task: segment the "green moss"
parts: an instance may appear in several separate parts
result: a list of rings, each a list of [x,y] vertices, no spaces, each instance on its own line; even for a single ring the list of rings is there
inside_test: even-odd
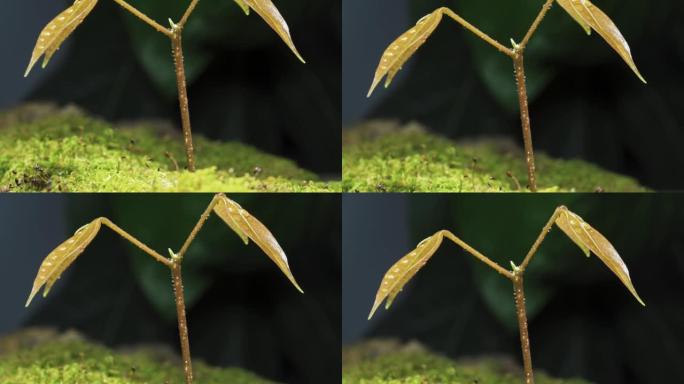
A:
[[[455,142],[427,132],[415,123],[402,127],[389,122],[371,122],[344,133],[342,190],[346,191],[373,192],[473,192],[520,191],[516,180],[525,187],[527,173],[522,151],[510,142],[495,139]],[[599,190],[610,192],[646,191],[633,179],[610,172],[580,160],[565,160],[553,159],[541,153],[536,153],[537,181],[539,190],[551,192],[564,191],[591,192]]]
[[[311,192],[334,192],[340,189],[339,183],[323,183],[313,173],[300,169],[291,161],[263,153],[247,145],[231,142],[213,142],[198,135],[194,137],[198,171],[193,173],[182,170],[185,160],[182,138],[176,130],[150,122],[115,128],[105,122],[88,116],[72,107],[59,110],[49,105],[28,105],[0,114],[0,188],[12,191],[99,191],[106,192],[169,191],[223,191],[228,192],[251,191],[278,192],[284,191]],[[174,162],[179,163],[181,170],[177,170]]]
[[[52,384],[59,383],[82,384],[104,384],[175,383],[179,384],[183,382],[183,371],[179,364],[162,357],[156,352],[141,350],[127,354],[117,353],[104,347],[84,341],[79,336],[62,336],[30,346],[25,345],[0,355],[0,383],[11,383]],[[253,374],[237,368],[214,368],[200,362],[193,363],[196,382],[203,384],[266,384],[270,382],[260,378]],[[24,334],[22,338],[28,337]]]
[[[402,347],[391,342],[392,348],[378,353],[375,349],[379,341],[374,341],[369,345],[373,353],[368,353],[369,344],[358,345],[351,348],[357,349],[353,354],[361,354],[364,358],[357,360],[347,361],[343,369],[343,384],[417,384],[434,383],[467,384],[480,383],[485,384],[521,384],[523,375],[519,367],[513,365],[510,361],[499,359],[484,359],[456,361],[428,352],[421,347],[410,344]],[[541,372],[535,372],[535,382],[539,384],[589,384],[585,381],[576,379],[554,379]],[[358,349],[366,350],[366,353],[358,352]]]

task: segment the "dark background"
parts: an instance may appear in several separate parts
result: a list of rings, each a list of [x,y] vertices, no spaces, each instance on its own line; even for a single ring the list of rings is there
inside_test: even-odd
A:
[[[340,2],[332,0],[309,2],[282,0],[275,2],[289,24],[295,44],[308,63],[302,65],[282,41],[260,17],[252,12],[248,18],[232,0],[201,1],[183,33],[193,131],[217,140],[235,140],[256,146],[264,151],[293,159],[301,166],[328,178],[340,174],[341,37]],[[101,1],[80,27],[69,38],[43,72],[38,64],[26,80],[22,77],[39,33],[50,20],[73,2],[64,0],[4,0],[0,6],[0,47],[4,57],[0,64],[0,110],[25,101],[52,101],[60,104],[75,103],[92,113],[113,121],[147,118],[163,118],[180,125],[169,40],[126,12],[112,1]],[[143,0],[131,2],[161,24],[167,25],[167,18],[179,19],[189,1]]]
[[[331,383],[339,381],[340,371],[341,288],[340,197],[333,195],[234,195],[230,196],[267,226],[287,253],[291,270],[306,293],[300,295],[272,261],[253,244],[246,247],[222,220],[212,215],[190,248],[183,263],[192,356],[218,366],[240,366],[270,379],[290,383]],[[0,300],[3,310],[0,319],[0,335],[27,326],[52,326],[61,329],[75,328],[89,337],[110,346],[122,346],[161,342],[179,355],[177,324],[169,271],[105,227],[87,249],[65,273],[45,300],[39,294],[27,310],[24,306],[39,266],[45,256],[84,224],[99,216],[105,216],[164,256],[167,248],[178,250],[213,195],[136,195],[118,194],[114,195],[9,195],[0,200],[4,220],[0,224],[0,241],[3,245],[0,273]]]
[[[554,5],[526,50],[526,63],[534,144],[536,149],[561,158],[581,158],[605,168],[635,177],[643,184],[656,189],[683,189],[684,185],[680,170],[684,165],[684,153],[680,148],[684,138],[684,38],[684,3],[678,0],[663,0],[656,3],[628,0],[595,0],[595,4],[612,18],[629,43],[637,65],[649,84],[642,84],[617,54],[595,33],[588,37],[576,22],[558,5]],[[369,101],[365,97],[382,52],[394,39],[414,25],[417,20],[440,6],[448,6],[505,45],[509,45],[509,38],[521,40],[544,1],[514,0],[374,0],[345,0],[343,4],[344,49],[343,123],[347,127],[368,118],[389,118],[404,121],[417,120],[433,130],[452,138],[487,136],[505,136],[522,145],[518,107],[511,63],[509,59],[447,18],[399,74],[387,92],[380,87]]]
[[[351,343],[374,337],[390,337],[420,341],[435,351],[452,357],[506,355],[521,361],[521,356],[511,283],[450,242],[445,241],[426,266],[405,287],[389,310],[379,309],[371,321],[366,320],[382,278],[387,269],[420,241],[441,229],[447,229],[504,267],[508,267],[510,259],[519,264],[557,205],[564,204],[592,225],[612,242],[629,268],[634,286],[648,306],[642,307],[609,269],[594,254],[589,258],[556,227],[550,232],[527,270],[525,283],[533,362],[536,369],[563,377],[580,376],[597,383],[684,383],[680,362],[684,349],[684,196],[668,194],[648,195],[455,195],[423,195],[344,195],[343,200],[343,343]]]

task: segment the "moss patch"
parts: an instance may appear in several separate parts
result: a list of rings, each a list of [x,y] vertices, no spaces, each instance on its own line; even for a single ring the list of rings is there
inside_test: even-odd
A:
[[[0,114],[0,189],[7,191],[150,192],[160,191],[167,192],[223,191],[228,192],[251,191],[278,192],[334,192],[340,189],[339,183],[322,182],[312,173],[299,168],[291,161],[263,153],[249,146],[233,142],[213,142],[198,135],[194,137],[198,172],[192,173],[182,170],[185,161],[182,138],[177,130],[157,122],[145,122],[116,128],[105,122],[86,115],[74,107],[59,109],[51,105],[30,104]],[[177,162],[181,170],[176,169]]]
[[[6,349],[0,355],[0,383],[10,383],[53,384],[57,383],[88,384],[98,383],[102,384],[175,383],[179,384],[183,382],[183,371],[177,361],[170,360],[162,353],[152,349],[135,351],[123,354],[86,341],[74,333],[57,336],[53,331],[33,329],[21,332],[3,340]],[[204,384],[265,384],[271,383],[239,368],[213,368],[200,362],[193,363],[196,382]]]
[[[345,132],[343,138],[343,191],[362,192],[507,192],[526,190],[527,170],[522,150],[506,140],[488,139],[484,140],[455,142],[428,132],[417,124],[410,124],[403,127],[391,122],[373,121]],[[646,191],[634,179],[609,172],[582,160],[565,160],[553,159],[541,153],[536,153],[537,181],[539,190],[550,192],[627,192]]]
[[[521,384],[523,375],[521,369],[508,360],[500,358],[475,359],[456,361],[431,353],[415,343],[402,346],[395,341],[385,340],[377,340],[345,348],[345,362],[343,368],[343,384],[413,384],[436,383],[463,384]],[[535,382],[539,384],[589,384],[585,381],[576,379],[554,379],[541,372],[535,372]]]

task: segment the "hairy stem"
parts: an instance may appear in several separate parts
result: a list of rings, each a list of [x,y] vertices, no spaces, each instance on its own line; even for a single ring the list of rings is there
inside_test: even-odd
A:
[[[470,246],[452,233],[447,230],[442,231],[443,235],[456,244],[472,255],[492,268],[500,274],[512,280],[514,276],[511,272],[502,267],[481,253]]]
[[[530,340],[528,330],[523,283],[523,278],[522,274],[518,272],[514,272],[513,284],[514,288],[514,294],[520,337],[524,368],[524,384],[534,384],[534,377],[531,357]]]
[[[194,150],[193,144],[191,125],[185,73],[183,52],[182,45],[182,26],[177,25],[173,30],[171,38],[178,93],[184,142],[186,154],[188,170],[194,173],[195,169]]]
[[[169,29],[165,28],[131,5],[124,0],[112,0],[123,8],[141,20],[146,23],[159,32],[169,37],[172,37],[172,33]]]
[[[169,267],[173,264],[170,260],[164,257],[140,241],[112,222],[108,219],[104,217],[100,219],[102,224],[108,227],[128,241],[140,249],[144,252],[151,256],[157,261]]]
[[[525,157],[527,165],[528,175],[528,184],[530,191],[537,192],[535,169],[535,163],[530,121],[526,82],[524,67],[523,53],[519,51],[513,59],[514,65],[514,70],[517,87],[517,92],[519,101],[521,122],[522,126],[524,145]]]
[[[175,298],[179,332],[185,380],[186,384],[193,384],[193,375],[191,358],[187,323],[184,298],[184,290],[182,281],[181,266],[179,260],[174,260],[173,266],[171,267],[172,275],[172,279]]]

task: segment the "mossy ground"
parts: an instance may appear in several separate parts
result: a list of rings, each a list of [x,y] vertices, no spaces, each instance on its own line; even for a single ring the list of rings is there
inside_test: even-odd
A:
[[[182,169],[185,162],[185,153],[179,132],[162,124],[150,122],[115,128],[108,123],[89,116],[72,107],[58,109],[51,105],[33,104],[19,107],[0,114],[0,189],[7,191],[149,192],[246,191],[281,192],[334,192],[340,189],[339,183],[322,182],[313,174],[297,167],[293,162],[263,153],[249,146],[233,142],[215,143],[196,134],[194,139],[197,161],[197,172],[192,173]],[[173,162],[179,163],[180,171]]]
[[[476,359],[456,361],[435,354],[414,343],[403,346],[396,341],[386,340],[375,340],[346,348],[343,353],[345,361],[343,365],[343,384],[476,384],[521,384],[523,375],[521,369],[508,360],[500,358]],[[539,384],[590,384],[585,381],[576,379],[554,379],[541,372],[535,372],[535,382]]]
[[[510,192],[526,190],[527,170],[522,150],[506,140],[489,139],[474,141],[455,142],[428,132],[417,124],[410,124],[403,127],[393,122],[373,121],[347,131],[343,135],[343,173],[342,190],[350,192]],[[553,159],[541,153],[536,153],[537,181],[539,190],[550,192],[634,192],[647,190],[633,179],[610,172],[580,160],[565,160]]]
[[[0,346],[0,383],[11,384],[54,384],[58,383],[81,384],[179,384],[184,382],[183,370],[177,361],[168,360],[165,355],[151,349],[122,354],[86,341],[76,334],[56,335],[53,331],[33,329],[21,332],[1,341],[4,347]],[[271,383],[249,372],[236,368],[212,368],[200,362],[193,363],[196,382],[203,384],[266,384]]]

